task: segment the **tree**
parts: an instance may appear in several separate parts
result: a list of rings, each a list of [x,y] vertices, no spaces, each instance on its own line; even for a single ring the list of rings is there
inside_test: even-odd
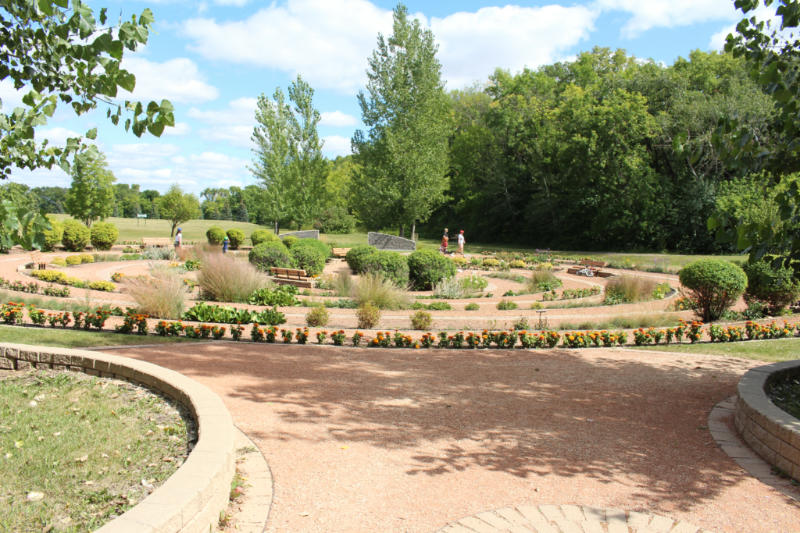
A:
[[[120,67],[124,50],[134,51],[146,44],[154,17],[149,9],[116,26],[107,26],[107,9],[101,8],[96,19],[91,8],[80,0],[69,2],[65,0],[0,0],[0,81],[10,79],[16,89],[28,91],[23,98],[24,106],[0,114],[0,168],[3,178],[7,178],[13,167],[32,169],[43,167],[52,168],[56,163],[68,172],[74,154],[87,148],[80,138],[69,138],[63,147],[51,146],[46,140],[38,144],[35,138],[35,129],[45,124],[54,114],[59,103],[69,104],[78,116],[98,107],[101,103],[107,105],[107,117],[116,125],[125,111],[124,127],[139,137],[146,131],[159,137],[166,126],[174,126],[173,107],[169,101],[143,103],[132,101],[116,102],[118,87],[133,92],[135,85],[135,76]],[[97,131],[93,127],[85,136],[94,140]]]
[[[113,183],[116,179],[113,174],[107,167],[105,156],[94,148],[77,155],[71,171],[72,177],[72,183],[66,198],[66,211],[73,217],[84,222],[87,227],[91,227],[92,222],[97,219],[104,219],[113,214],[114,206],[114,190]]]
[[[298,227],[311,221],[321,211],[327,164],[321,152],[322,144],[316,129],[320,119],[319,112],[312,106],[313,90],[299,75],[288,89],[289,100],[294,106],[287,103],[282,90],[277,88],[271,100],[262,94],[258,99],[256,114],[257,124],[251,137],[257,146],[254,150],[255,160],[250,170],[262,182],[264,189],[262,211],[267,220],[273,221],[276,235],[282,222],[294,222]]]
[[[171,236],[173,236],[178,225],[189,220],[199,217],[201,213],[199,201],[193,194],[183,192],[177,184],[171,186],[167,193],[157,198],[158,211],[162,219],[171,221]]]
[[[448,138],[450,134],[448,101],[441,78],[441,66],[436,57],[437,48],[432,32],[422,29],[418,20],[409,20],[407,8],[400,3],[394,10],[393,35],[387,40],[379,33],[377,48],[369,59],[367,93],[359,92],[358,99],[362,112],[362,120],[369,129],[366,136],[359,129],[352,139],[355,161],[362,168],[354,175],[352,192],[356,209],[362,221],[372,228],[390,224],[411,225],[413,235],[416,222],[427,220],[433,210],[444,202],[448,181]]]
[[[43,213],[50,213],[57,214],[66,212],[64,206],[68,189],[64,187],[36,187],[31,190],[39,199],[39,211]]]
[[[114,216],[129,218],[134,218],[141,212],[140,195],[140,184],[135,184],[131,185],[127,184],[115,184],[114,189],[115,202],[114,209]]]

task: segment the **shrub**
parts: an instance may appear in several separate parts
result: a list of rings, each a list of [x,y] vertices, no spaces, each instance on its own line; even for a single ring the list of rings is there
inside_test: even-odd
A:
[[[89,244],[90,238],[90,229],[79,221],[70,219],[64,222],[64,228],[62,240],[62,243],[67,250],[75,252],[81,251]]]
[[[150,246],[145,249],[141,254],[142,258],[153,261],[158,260],[171,260],[175,259],[175,252],[173,248],[167,247],[162,247]]]
[[[229,246],[231,250],[237,250],[244,241],[246,237],[245,233],[240,229],[236,228],[232,228],[227,231],[227,235],[229,239]]]
[[[610,305],[643,301],[652,299],[657,285],[655,281],[638,277],[628,276],[623,275],[618,277],[612,278],[606,283],[605,290],[604,304]]]
[[[110,250],[115,243],[119,235],[119,231],[115,225],[107,222],[97,222],[91,227],[90,234],[90,239],[93,247],[98,250]]]
[[[198,273],[197,280],[201,290],[201,294],[206,298],[213,300],[229,302],[247,302],[249,297],[257,290],[268,283],[267,278],[252,265],[244,261],[238,260],[231,256],[217,252],[204,254],[201,259],[201,268]]]
[[[717,320],[727,308],[734,304],[744,291],[747,286],[747,277],[744,271],[738,266],[726,261],[718,259],[704,259],[689,264],[680,271],[679,276],[681,284],[689,290],[691,296],[698,302],[700,315],[705,322]]]
[[[749,303],[754,300],[766,303],[771,314],[778,314],[787,306],[796,301],[800,292],[800,282],[794,278],[792,269],[781,266],[776,267],[766,260],[762,260],[754,263],[749,263],[744,266],[744,270],[747,276],[747,289],[744,297]]]
[[[67,276],[62,272],[55,270],[32,270],[30,275],[45,282],[56,283],[65,283]]]
[[[298,289],[292,285],[279,285],[273,288],[269,287],[262,287],[252,293],[248,299],[248,303],[255,305],[270,306],[294,306],[300,303],[296,296]]]
[[[292,258],[295,265],[299,268],[303,269],[311,276],[317,276],[322,273],[325,263],[330,255],[330,248],[324,243],[315,239],[296,239],[289,250],[289,254]]]
[[[167,268],[154,268],[151,273],[151,277],[140,277],[132,278],[126,283],[127,290],[136,303],[139,312],[155,318],[180,319],[184,305],[185,291],[183,282],[177,273]]]
[[[454,277],[442,280],[434,285],[433,290],[433,295],[438,298],[453,299],[459,299],[464,297],[466,292],[462,283]]]
[[[80,256],[79,256],[81,264],[85,264],[94,263],[94,256],[91,254],[80,254]]]
[[[79,265],[82,263],[81,258],[79,255],[72,255],[67,257],[65,261],[66,265],[71,266]]]
[[[494,258],[488,257],[490,258],[484,258],[482,262],[482,266],[486,268],[495,268],[499,266],[501,262]]]
[[[514,259],[509,263],[509,267],[512,268],[517,268],[517,269],[526,267],[526,263],[522,260],[518,259]]]
[[[372,273],[379,274],[390,280],[400,287],[405,287],[409,281],[409,267],[406,257],[396,252],[377,250],[360,258],[361,261],[359,273]]]
[[[414,252],[408,257],[409,273],[410,281],[413,287],[417,289],[424,290],[431,289],[433,285],[439,282],[443,279],[449,278],[455,275],[456,269],[455,265],[446,257],[433,250],[419,250]]]
[[[465,306],[465,310],[469,311],[478,310],[480,309],[480,307],[477,303],[471,302],[473,303],[470,303]]]
[[[432,317],[430,313],[425,311],[419,310],[412,314],[410,318],[411,322],[412,328],[416,330],[427,330],[431,328],[433,322]]]
[[[284,268],[293,266],[293,261],[286,246],[281,242],[268,241],[258,244],[248,254],[249,262],[256,266],[260,270],[265,271],[269,271],[270,267],[282,267]]]
[[[547,292],[555,289],[561,286],[562,282],[549,270],[541,269],[537,269],[532,272],[531,277],[526,281],[529,292]]]
[[[253,231],[250,238],[253,246],[256,246],[264,242],[280,242],[280,238],[271,231],[264,229],[260,229]]]
[[[103,281],[93,281],[88,283],[88,288],[94,290],[111,292],[115,291],[116,287],[113,282]]]
[[[397,309],[408,305],[408,297],[404,291],[400,289],[392,282],[379,275],[373,274],[364,274],[353,288],[353,298],[360,307],[367,303],[371,303],[382,309]]]
[[[281,238],[284,245],[289,249],[299,240],[295,235],[288,235],[286,236]]]
[[[63,237],[64,229],[64,225],[54,217],[47,215],[47,218],[51,225],[51,229],[43,231],[43,236],[44,238],[42,246],[43,251],[53,251],[57,245],[61,243]]]
[[[310,327],[318,327],[327,326],[329,319],[329,314],[327,310],[324,306],[314,306],[306,315],[306,324]]]
[[[66,260],[62,257],[54,257],[50,262],[55,265],[65,267],[67,264]]]
[[[351,248],[346,254],[345,259],[352,272],[357,273],[362,273],[362,262],[363,258],[377,251],[377,247],[366,245],[360,245]]]
[[[497,303],[496,308],[499,310],[513,310],[518,308],[518,306],[515,302],[510,300],[503,299]]]
[[[381,313],[379,308],[371,302],[366,302],[357,309],[356,314],[358,325],[357,327],[361,329],[373,329],[379,324]]]
[[[355,218],[347,212],[346,208],[339,206],[333,206],[325,209],[314,222],[314,227],[323,233],[340,234],[352,233],[354,231],[356,224]]]
[[[224,239],[226,233],[221,227],[217,226],[212,226],[206,231],[206,235],[208,243],[212,245],[220,245]]]

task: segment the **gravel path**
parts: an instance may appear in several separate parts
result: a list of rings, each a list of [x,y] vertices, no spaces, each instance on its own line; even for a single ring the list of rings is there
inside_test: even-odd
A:
[[[647,513],[690,523],[705,530],[725,532],[787,532],[799,530],[800,506],[747,474],[716,445],[706,425],[713,405],[733,394],[739,378],[754,362],[711,356],[607,350],[499,351],[424,351],[217,343],[197,346],[171,346],[113,350],[175,369],[209,386],[223,398],[237,425],[257,444],[269,463],[275,482],[274,503],[266,530],[272,532],[334,532],[391,531],[432,532],[482,511],[522,506],[571,505]]]

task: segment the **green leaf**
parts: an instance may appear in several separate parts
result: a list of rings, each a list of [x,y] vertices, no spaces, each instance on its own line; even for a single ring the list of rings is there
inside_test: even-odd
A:
[[[85,135],[88,138],[93,140],[96,139],[97,135],[97,129],[96,127],[87,131]]]
[[[134,75],[124,70],[120,70],[117,76],[116,83],[121,87],[129,92],[133,92],[135,85],[136,81]]]

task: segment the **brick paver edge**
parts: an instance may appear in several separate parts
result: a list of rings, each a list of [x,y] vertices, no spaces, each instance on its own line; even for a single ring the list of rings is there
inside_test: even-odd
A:
[[[143,384],[182,404],[196,420],[198,431],[197,443],[182,466],[157,489],[133,508],[100,528],[97,533],[125,532],[148,533],[200,533],[216,527],[221,512],[227,508],[231,482],[235,469],[234,428],[231,416],[221,399],[205,386],[177,372],[146,362],[100,352],[5,343],[0,343],[0,369],[22,370],[33,368],[57,369],[79,371],[98,376],[119,378]]]
[[[770,400],[765,391],[765,387],[769,381],[786,374],[800,375],[800,359],[762,366],[749,370],[738,383],[738,398],[735,411],[735,425],[743,440],[760,456],[771,465],[795,479],[800,481],[800,421],[779,408]]]

